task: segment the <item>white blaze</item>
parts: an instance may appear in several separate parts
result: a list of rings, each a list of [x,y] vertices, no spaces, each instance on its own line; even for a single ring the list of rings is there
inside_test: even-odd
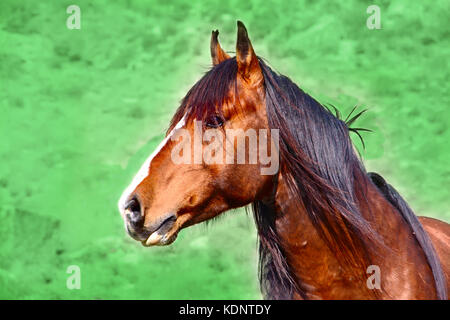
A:
[[[133,179],[130,185],[125,189],[120,198],[118,204],[119,211],[124,214],[125,207],[127,200],[132,192],[136,189],[139,184],[149,175],[150,166],[153,159],[161,150],[166,144],[171,137],[172,137],[176,130],[177,130],[184,126],[185,122],[185,117],[183,117],[165,138],[159,145],[153,153],[149,156],[141,167],[138,172]]]

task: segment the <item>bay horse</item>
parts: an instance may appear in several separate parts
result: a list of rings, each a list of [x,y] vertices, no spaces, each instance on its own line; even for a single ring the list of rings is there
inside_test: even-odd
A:
[[[119,200],[119,208],[129,235],[146,246],[167,245],[173,242],[181,229],[212,219],[227,210],[250,205],[253,210],[258,234],[259,250],[259,279],[263,297],[267,299],[447,299],[450,276],[450,224],[435,219],[416,216],[397,191],[376,173],[367,173],[351,142],[349,121],[345,122],[302,90],[287,77],[274,72],[254,51],[245,26],[238,21],[236,56],[231,58],[221,47],[218,41],[218,31],[212,31],[211,44],[212,68],[190,89],[173,117],[164,140],[157,149],[145,162]],[[186,134],[191,137],[211,129],[226,133],[230,129],[241,130],[232,138],[234,151],[238,151],[233,139],[249,140],[248,130],[271,130],[270,141],[271,154],[279,154],[279,166],[273,174],[262,174],[261,169],[267,165],[258,158],[257,162],[239,163],[195,161],[198,153],[192,145],[184,142],[181,149],[179,143]],[[182,153],[187,162],[175,163],[173,157],[175,148]],[[216,145],[213,153],[225,158],[220,148],[225,147],[223,142]],[[201,147],[208,147],[213,139],[197,140]],[[245,153],[251,154],[250,143],[245,143]],[[277,145],[273,133],[278,132]]]

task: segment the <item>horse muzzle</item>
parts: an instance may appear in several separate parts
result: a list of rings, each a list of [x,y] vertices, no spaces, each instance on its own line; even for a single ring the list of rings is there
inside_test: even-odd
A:
[[[141,242],[143,246],[167,245],[171,244],[176,239],[181,223],[182,219],[177,219],[177,215],[172,212],[162,215],[154,220],[150,224],[149,222],[145,223],[145,211],[136,197],[132,197],[126,204],[122,212],[127,232],[133,239]]]

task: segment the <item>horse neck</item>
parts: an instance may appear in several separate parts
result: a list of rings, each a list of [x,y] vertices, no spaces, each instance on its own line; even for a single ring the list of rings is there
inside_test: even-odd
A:
[[[394,207],[385,199],[373,184],[367,183],[364,192],[364,200],[361,200],[361,213],[379,235],[384,246],[366,248],[370,255],[367,265],[376,265],[380,267],[381,273],[382,290],[369,290],[366,281],[370,275],[364,270],[351,270],[339,260],[328,246],[312,223],[304,206],[293,199],[289,195],[287,185],[280,175],[275,198],[275,213],[274,224],[281,248],[286,259],[287,264],[294,279],[303,292],[303,297],[299,294],[294,294],[294,298],[325,299],[343,299],[404,298],[420,297],[416,291],[405,291],[404,285],[399,284],[402,280],[406,283],[410,282],[413,274],[416,279],[419,272],[425,277],[421,290],[426,291],[426,281],[433,282],[426,261],[421,253],[420,248],[411,236],[411,231]],[[399,264],[399,259],[410,263]],[[405,247],[410,250],[414,252],[405,252]]]

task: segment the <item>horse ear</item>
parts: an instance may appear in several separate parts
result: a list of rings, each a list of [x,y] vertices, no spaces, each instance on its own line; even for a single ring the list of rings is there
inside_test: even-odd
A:
[[[237,25],[238,29],[237,34],[236,57],[238,67],[238,71],[245,81],[253,83],[258,83],[263,78],[261,69],[259,65],[258,58],[255,53],[253,49],[252,45],[248,37],[248,34],[245,26],[241,21],[237,21]]]
[[[224,61],[230,58],[230,57],[221,47],[218,41],[219,30],[213,30],[212,33],[211,38],[211,42],[210,46],[211,52],[212,61],[214,66],[219,64]]]

